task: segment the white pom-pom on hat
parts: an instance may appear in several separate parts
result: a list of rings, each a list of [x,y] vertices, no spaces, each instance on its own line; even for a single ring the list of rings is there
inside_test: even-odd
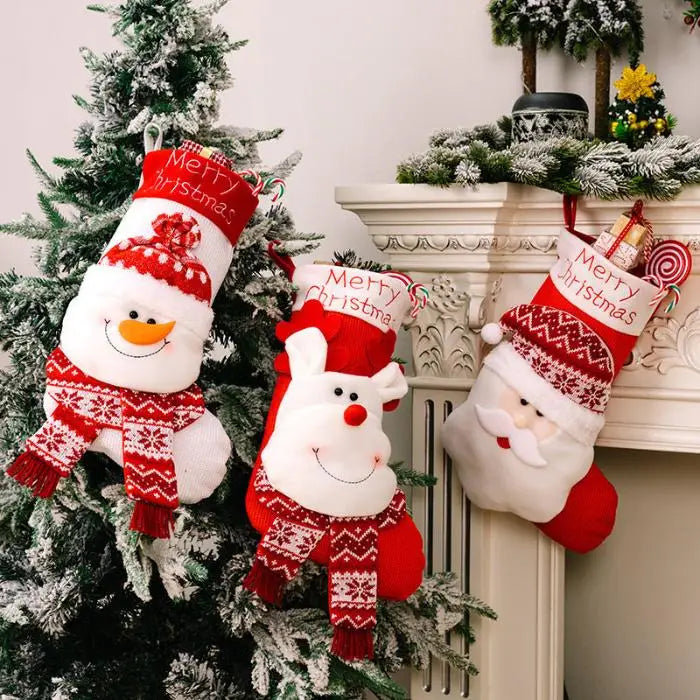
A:
[[[485,342],[490,345],[496,345],[500,343],[504,335],[503,327],[498,323],[488,323],[481,329],[481,336],[484,341]]]

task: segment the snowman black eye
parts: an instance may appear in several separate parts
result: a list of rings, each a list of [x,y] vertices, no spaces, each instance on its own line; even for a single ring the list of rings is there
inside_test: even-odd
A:
[[[528,401],[523,398],[520,399],[520,403],[522,406],[526,406],[530,403]]]
[[[337,396],[341,396],[343,393],[343,392],[342,388],[338,387],[337,386],[334,390],[334,394]]]
[[[539,417],[543,417],[543,413],[538,410],[536,410],[536,415]]]
[[[353,401],[357,401],[358,397],[358,394],[354,392],[352,392],[349,396],[350,400]]]
[[[138,318],[138,312],[134,310],[131,310],[129,313],[129,317],[132,319],[134,319]]]
[[[156,323],[155,319],[151,318],[150,318],[145,322],[148,324],[154,325]]]

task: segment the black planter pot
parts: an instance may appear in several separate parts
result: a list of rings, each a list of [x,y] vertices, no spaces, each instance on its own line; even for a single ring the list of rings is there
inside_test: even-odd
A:
[[[589,112],[587,104],[581,96],[572,93],[542,92],[522,95],[514,104],[512,114],[512,139],[514,143],[531,141],[564,136],[585,140],[588,136],[588,120]]]

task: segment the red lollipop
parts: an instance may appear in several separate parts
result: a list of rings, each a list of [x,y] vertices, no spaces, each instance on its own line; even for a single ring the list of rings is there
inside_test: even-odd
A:
[[[658,279],[661,283],[662,288],[666,288],[670,285],[680,285],[687,280],[691,272],[693,262],[691,253],[687,245],[675,240],[664,240],[655,245],[645,266],[645,275]]]

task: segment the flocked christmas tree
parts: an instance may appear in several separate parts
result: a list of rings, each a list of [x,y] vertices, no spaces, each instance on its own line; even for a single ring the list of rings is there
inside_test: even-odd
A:
[[[285,208],[269,205],[254,215],[235,249],[234,260],[215,303],[210,352],[199,380],[208,404],[230,436],[234,448],[225,481],[211,499],[177,510],[175,535],[169,540],[151,540],[128,529],[131,505],[125,495],[121,468],[105,457],[90,451],[50,500],[38,500],[7,477],[0,479],[0,688],[3,697],[36,700],[159,698],[206,699],[269,696],[279,698],[358,697],[364,688],[382,697],[403,697],[403,691],[387,675],[405,664],[424,664],[431,653],[472,672],[469,660],[452,651],[444,641],[449,628],[468,635],[465,612],[491,613],[460,590],[447,574],[430,576],[416,595],[405,603],[385,603],[379,609],[375,662],[344,663],[328,653],[331,631],[325,606],[325,576],[312,564],[291,588],[282,610],[268,608],[240,585],[250,566],[257,537],[247,523],[243,499],[274,380],[274,325],[288,310],[291,288],[266,257],[268,241],[282,240],[282,252],[310,251],[314,237],[298,235]],[[5,465],[16,456],[22,441],[43,422],[44,360],[57,343],[63,314],[87,267],[96,261],[127,208],[138,181],[143,155],[142,131],[150,121],[159,124],[168,147],[188,138],[219,148],[242,168],[285,177],[299,160],[296,154],[270,169],[262,166],[257,145],[281,134],[277,129],[266,131],[217,126],[219,92],[231,83],[225,56],[246,43],[233,41],[212,18],[226,0],[215,0],[196,7],[190,0],[128,0],[119,6],[92,8],[111,13],[122,49],[101,57],[85,49],[84,58],[92,79],[89,99],[75,98],[89,118],[76,132],[76,156],[53,160],[58,174],[50,174],[31,158],[43,186],[39,198],[43,217],[27,216],[3,230],[38,241],[36,257],[41,277],[22,277],[12,272],[0,276],[0,338],[10,361],[0,378],[1,451]],[[401,474],[409,483],[418,477],[404,469]]]
[[[565,0],[491,0],[488,9],[492,20],[493,38],[495,45],[518,46],[522,53],[522,78],[524,93],[537,92],[537,49],[550,49],[558,38],[562,30]]]
[[[565,51],[579,61],[583,61],[594,51],[596,64],[595,93],[595,137],[605,139],[608,135],[608,109],[610,102],[611,57],[620,55],[624,50],[629,52],[632,65],[636,63],[639,55],[643,49],[643,38],[642,13],[637,0],[570,0],[565,12],[566,30],[564,45]]]

